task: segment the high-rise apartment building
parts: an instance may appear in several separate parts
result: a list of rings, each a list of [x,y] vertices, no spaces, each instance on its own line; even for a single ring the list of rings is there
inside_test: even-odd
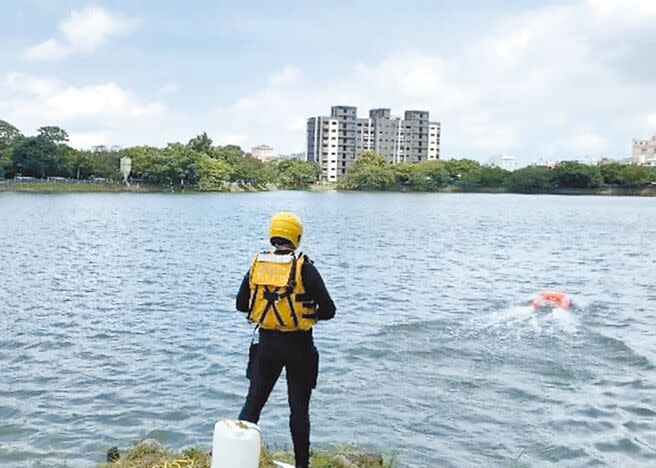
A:
[[[390,109],[385,108],[369,110],[369,118],[358,118],[356,108],[352,106],[332,106],[330,116],[311,117],[307,123],[307,160],[319,163],[321,170],[321,180],[336,181],[345,175],[353,162],[363,151],[372,150],[382,155],[392,164],[402,162],[415,162],[438,159],[440,154],[440,122],[429,122],[429,113],[425,111],[410,110],[405,112],[404,119],[392,116]]]

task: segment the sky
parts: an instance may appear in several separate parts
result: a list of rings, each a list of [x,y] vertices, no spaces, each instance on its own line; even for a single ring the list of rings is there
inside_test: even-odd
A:
[[[515,156],[518,160],[629,157],[632,138],[647,138],[656,132],[656,0],[518,0],[292,1],[244,1],[102,0],[95,2],[71,0],[0,0],[0,117],[30,136],[43,125],[59,125],[69,132],[72,145],[81,149],[97,145],[165,145],[206,131],[216,144],[237,144],[248,150],[258,144],[272,145],[277,153],[304,152],[307,117],[329,114],[331,105],[355,105],[364,117],[370,108],[389,107],[396,116],[406,109],[425,109],[442,125],[442,157],[471,157],[483,162],[500,155]]]

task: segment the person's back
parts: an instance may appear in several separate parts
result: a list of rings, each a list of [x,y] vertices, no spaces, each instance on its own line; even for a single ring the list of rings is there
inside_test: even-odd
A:
[[[250,380],[249,392],[238,419],[258,423],[261,411],[283,368],[286,372],[290,413],[290,424],[297,467],[309,467],[309,438],[310,432],[309,405],[312,389],[316,386],[319,355],[313,341],[312,328],[317,320],[327,320],[334,317],[335,307],[319,273],[307,256],[295,253],[302,236],[302,224],[296,216],[290,213],[278,213],[271,220],[269,236],[275,251],[258,254],[242,282],[236,301],[237,310],[246,313],[249,320],[259,326],[259,344],[251,346],[247,375]]]

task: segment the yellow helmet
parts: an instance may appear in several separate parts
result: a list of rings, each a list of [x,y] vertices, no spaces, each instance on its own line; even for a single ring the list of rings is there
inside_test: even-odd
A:
[[[294,248],[298,248],[301,241],[303,226],[301,220],[294,214],[290,212],[279,212],[272,217],[269,229],[269,235],[270,239],[276,237],[285,239],[289,241],[293,244]]]

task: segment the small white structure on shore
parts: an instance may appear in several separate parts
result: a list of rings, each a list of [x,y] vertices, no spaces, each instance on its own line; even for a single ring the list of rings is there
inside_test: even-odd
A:
[[[123,179],[126,185],[129,186],[128,178],[131,172],[132,163],[131,158],[127,157],[122,157],[120,160],[120,170],[123,177]]]

